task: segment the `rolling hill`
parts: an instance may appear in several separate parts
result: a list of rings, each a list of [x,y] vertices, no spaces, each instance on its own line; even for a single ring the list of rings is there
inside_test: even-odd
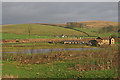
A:
[[[86,24],[86,27],[107,27],[111,25],[112,26],[118,26],[118,23],[117,22],[105,21],[87,21],[83,22],[77,22],[79,23]]]
[[[76,22],[80,24],[85,24],[84,28],[85,27],[106,27],[110,25],[114,26],[118,26],[118,22],[106,21],[86,21],[82,22]],[[66,23],[57,24],[53,24],[43,23],[32,23],[35,24],[48,25],[53,26],[66,27]],[[74,27],[76,27],[75,25]],[[73,21],[73,23],[74,23],[74,22]]]
[[[76,22],[80,24],[85,24],[82,28],[78,27],[75,26],[71,28],[70,26],[70,28],[65,26],[67,25],[63,23],[64,24],[55,24],[39,23],[34,23],[22,24],[18,24],[2,25],[3,40],[4,39],[14,39],[18,38],[18,39],[22,38],[22,39],[30,37],[28,36],[30,31],[31,36],[30,38],[55,38],[55,36],[65,35],[74,36],[102,36],[104,37],[109,36],[113,34],[117,34],[116,31],[112,31],[105,33],[104,34],[104,30],[102,33],[98,33],[100,32],[98,31],[104,27],[113,26],[113,27],[117,27],[118,25],[118,23],[117,22],[103,21],[88,21],[84,22]]]
[[[16,24],[14,25],[2,26],[2,33],[18,34],[24,34],[28,35],[28,28],[30,28],[30,31],[31,35],[47,36],[58,36],[63,34],[64,35],[74,35],[85,36],[87,35],[81,32],[70,29],[65,28],[61,27],[53,26],[46,25],[36,24]]]

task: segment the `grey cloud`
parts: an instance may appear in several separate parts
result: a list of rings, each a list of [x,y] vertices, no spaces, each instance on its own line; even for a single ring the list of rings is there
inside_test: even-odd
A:
[[[1,0],[4,2],[118,2],[120,0]]]
[[[29,23],[62,23],[74,21],[81,21],[98,20],[115,21],[117,21],[118,13],[118,3],[116,2],[70,2],[61,2],[63,3],[57,2],[45,2],[47,3],[41,2],[4,2],[2,7],[3,19],[3,24],[12,24]]]

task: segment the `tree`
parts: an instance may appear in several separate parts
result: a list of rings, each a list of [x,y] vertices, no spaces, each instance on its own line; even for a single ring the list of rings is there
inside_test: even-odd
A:
[[[30,38],[31,35],[31,25],[29,23],[28,28],[28,34]]]
[[[82,27],[86,26],[86,24],[80,23],[79,26],[80,28],[84,28]]]
[[[99,31],[99,33],[107,33],[113,31],[115,31],[115,28],[117,28],[111,25],[109,25],[109,26],[101,28]]]
[[[117,34],[112,34],[111,37],[113,38],[117,38],[118,37]]]
[[[92,44],[92,46],[99,46],[98,42],[95,40],[91,40],[88,42]]]

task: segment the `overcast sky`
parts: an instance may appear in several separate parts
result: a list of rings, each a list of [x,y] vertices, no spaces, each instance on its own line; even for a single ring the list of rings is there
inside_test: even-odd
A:
[[[2,0],[2,2],[116,2],[120,1],[120,0]]]
[[[90,21],[100,20],[105,21],[117,21],[118,19],[118,3],[116,2],[3,2],[2,5],[2,23],[5,24],[14,24],[31,23],[58,23],[73,22]]]

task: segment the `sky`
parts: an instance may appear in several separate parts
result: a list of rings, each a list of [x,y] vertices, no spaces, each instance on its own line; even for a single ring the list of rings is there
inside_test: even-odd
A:
[[[116,2],[3,2],[2,5],[2,24],[14,24],[31,23],[59,23],[74,22],[91,21],[112,21],[117,22],[118,20],[118,3]]]
[[[0,1],[7,2],[118,2],[120,0],[2,0]]]

